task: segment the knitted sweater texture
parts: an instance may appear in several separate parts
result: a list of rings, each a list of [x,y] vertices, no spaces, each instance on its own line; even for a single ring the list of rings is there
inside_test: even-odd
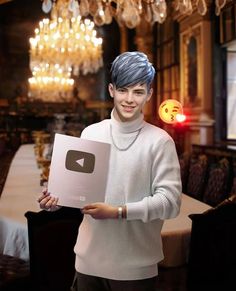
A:
[[[149,278],[156,276],[158,272],[157,265],[163,258],[161,231],[163,220],[176,217],[179,212],[181,200],[181,183],[178,158],[176,152],[175,145],[171,137],[163,130],[144,121],[142,116],[134,121],[122,123],[116,121],[111,113],[111,118],[89,126],[83,132],[81,137],[92,140],[111,143],[111,152],[105,202],[114,206],[127,205],[127,219],[93,219],[90,215],[85,215],[79,230],[77,241],[74,250],[76,254],[75,266],[77,271],[85,274],[117,280],[135,280]],[[140,133],[131,147],[124,151],[118,150],[113,143],[120,148],[126,148],[136,137],[139,129],[141,129]]]

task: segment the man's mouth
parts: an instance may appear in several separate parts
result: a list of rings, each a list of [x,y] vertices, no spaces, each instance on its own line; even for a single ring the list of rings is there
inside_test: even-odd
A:
[[[134,108],[135,107],[131,106],[122,105],[123,109],[128,112],[134,111],[133,110]]]

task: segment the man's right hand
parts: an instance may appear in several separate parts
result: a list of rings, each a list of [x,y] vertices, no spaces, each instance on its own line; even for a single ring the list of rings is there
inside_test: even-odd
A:
[[[39,197],[37,201],[38,201],[41,209],[49,211],[55,211],[61,208],[61,207],[57,205],[58,199],[59,198],[51,196],[49,192],[48,192],[47,189],[43,190],[41,196]]]

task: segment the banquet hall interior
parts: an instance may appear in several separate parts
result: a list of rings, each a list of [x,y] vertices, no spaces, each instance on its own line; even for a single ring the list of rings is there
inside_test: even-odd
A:
[[[157,291],[234,290],[236,266],[236,68],[236,1],[229,0],[0,0],[0,290],[5,291],[23,290],[28,291],[68,291],[74,275],[74,257],[73,248],[79,226],[83,217],[79,209],[67,207],[53,213],[39,209],[37,198],[48,183],[55,133],[78,137],[86,126],[110,117],[113,103],[108,91],[110,65],[115,57],[126,51],[140,51],[146,54],[156,70],[153,86],[153,96],[145,106],[143,112],[146,121],[167,131],[174,140],[179,160],[182,185],[182,201],[179,215],[175,218],[166,220],[162,229],[162,239],[164,258],[159,264]],[[172,113],[169,119],[163,115],[163,106]]]

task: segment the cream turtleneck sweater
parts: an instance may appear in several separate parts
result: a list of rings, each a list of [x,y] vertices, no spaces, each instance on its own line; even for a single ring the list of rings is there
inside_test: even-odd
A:
[[[179,165],[174,143],[170,136],[163,130],[144,121],[142,115],[134,121],[122,123],[115,120],[112,111],[111,118],[89,126],[83,132],[81,137],[111,144],[111,152],[105,202],[114,206],[127,205],[127,219],[118,220],[114,219],[97,220],[86,214],[79,230],[77,241],[74,250],[76,254],[75,266],[77,271],[85,274],[118,280],[135,280],[149,278],[156,276],[158,272],[157,263],[163,259],[161,232],[163,220],[175,217],[179,214],[181,195],[181,183]],[[127,148],[139,134],[134,143],[126,151],[121,151],[116,148]]]

